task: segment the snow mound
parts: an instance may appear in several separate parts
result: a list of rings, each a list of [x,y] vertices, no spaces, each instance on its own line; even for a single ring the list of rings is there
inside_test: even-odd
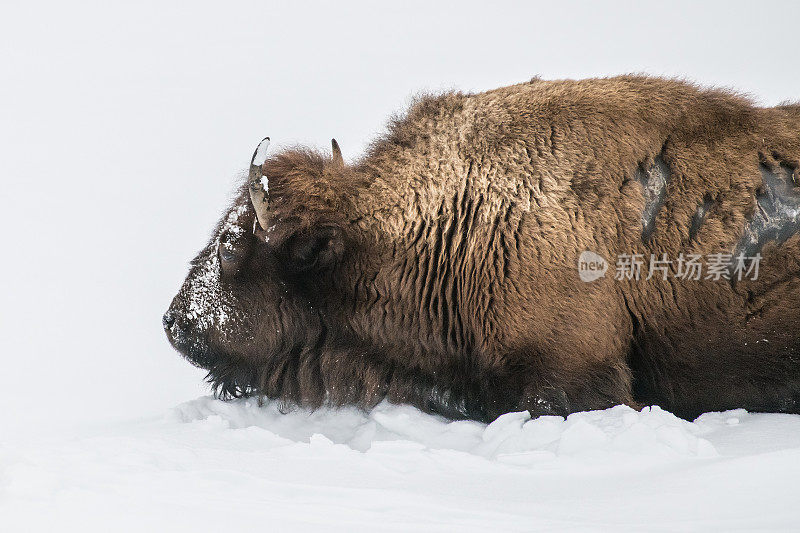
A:
[[[255,398],[225,402],[206,397],[185,403],[173,409],[166,418],[171,421],[189,423],[212,430],[227,429],[260,428],[279,438],[300,443],[342,445],[360,452],[383,453],[390,449],[417,450],[452,450],[502,462],[522,465],[560,457],[597,459],[611,455],[674,457],[715,457],[716,452],[712,444],[701,436],[704,429],[657,407],[647,408],[640,412],[622,405],[605,410],[576,413],[568,417],[546,416],[533,419],[527,411],[504,414],[489,425],[471,421],[453,421],[426,414],[412,407],[383,402],[368,412],[350,407],[336,409],[324,408],[314,411],[296,408],[284,413],[277,403],[269,402],[260,406]]]
[[[707,414],[690,423],[656,407],[638,411],[625,407],[531,420],[527,413],[508,413],[489,425],[470,421],[451,421],[386,401],[367,412],[354,408],[281,411],[278,404],[247,399],[225,403],[206,396],[180,405],[157,418],[120,422],[93,428],[75,428],[73,436],[46,432],[33,440],[15,441],[0,431],[0,521],[3,532],[70,531],[227,531],[252,528],[255,523],[275,531],[410,531],[463,532],[557,530],[580,531],[665,531],[796,530],[800,519],[794,490],[800,475],[800,415],[751,414],[741,410]]]

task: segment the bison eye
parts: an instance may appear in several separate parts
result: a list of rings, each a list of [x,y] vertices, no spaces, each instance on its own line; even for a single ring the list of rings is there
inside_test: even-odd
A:
[[[236,276],[239,271],[241,259],[241,251],[233,247],[231,243],[224,242],[219,245],[218,254],[220,260],[220,264],[223,274],[227,277],[231,277]]]
[[[217,247],[217,254],[223,273],[226,277],[235,277],[239,273],[241,268],[250,255],[251,249],[251,239],[246,234],[231,231],[221,235]]]
[[[220,259],[224,262],[232,262],[236,260],[236,256],[232,251],[228,249],[224,246],[222,246],[219,253]]]

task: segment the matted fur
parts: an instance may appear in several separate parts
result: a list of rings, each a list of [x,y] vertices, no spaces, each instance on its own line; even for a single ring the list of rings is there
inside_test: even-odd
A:
[[[658,404],[688,418],[704,411],[743,407],[751,410],[797,412],[800,396],[798,235],[764,244],[758,281],[614,280],[613,263],[618,254],[705,254],[733,252],[757,210],[764,169],[800,181],[800,105],[757,108],[748,99],[728,91],[701,89],[685,82],[637,76],[604,79],[546,81],[538,80],[477,94],[452,93],[419,99],[358,162],[348,165],[312,151],[289,150],[267,159],[271,229],[253,233],[253,211],[244,187],[195,265],[169,312],[177,325],[167,328],[171,341],[190,359],[209,370],[209,378],[222,395],[258,394],[310,406],[353,403],[369,407],[384,397],[450,416],[490,420],[505,411],[527,409],[535,414],[561,414],[619,404]],[[577,260],[588,249],[612,261],[611,274],[588,284],[578,279]],[[647,206],[642,171],[657,163],[667,172],[661,203]],[[223,319],[198,322],[197,294],[215,297],[224,304],[204,303]],[[211,292],[198,285],[198,277],[212,278],[220,271]],[[227,246],[236,258],[225,262],[216,256]],[[653,217],[643,233],[643,215]]]

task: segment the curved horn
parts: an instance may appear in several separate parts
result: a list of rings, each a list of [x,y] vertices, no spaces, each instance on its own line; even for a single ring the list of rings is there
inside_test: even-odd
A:
[[[344,162],[341,150],[336,140],[332,138],[331,142],[332,146],[332,155],[334,163],[341,165],[344,165]]]
[[[266,154],[270,141],[270,137],[265,137],[258,145],[251,159],[248,184],[249,192],[251,200],[258,222],[262,229],[266,231],[269,226],[268,219],[268,178],[263,172],[263,165],[266,159]]]

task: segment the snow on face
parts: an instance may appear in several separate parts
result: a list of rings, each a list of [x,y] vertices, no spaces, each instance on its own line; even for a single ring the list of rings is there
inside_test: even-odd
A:
[[[227,323],[230,317],[229,306],[225,304],[220,282],[221,272],[218,256],[216,252],[204,261],[197,274],[188,280],[184,297],[187,304],[186,318],[192,322],[198,331],[205,332],[215,325],[219,328]]]
[[[247,205],[240,205],[230,211],[224,224],[217,235],[217,245],[222,247],[228,250],[232,250],[235,242],[248,230],[239,222],[240,217],[247,211]]]
[[[188,278],[181,291],[182,298],[186,306],[186,318],[191,321],[198,332],[207,332],[213,327],[223,337],[227,336],[225,327],[233,316],[243,314],[233,304],[233,299],[229,293],[223,289],[221,279],[222,273],[218,251],[221,246],[227,249],[231,250],[235,241],[247,231],[240,222],[240,218],[247,210],[247,205],[241,205],[234,208],[229,212],[214,241],[208,248],[208,255],[199,265],[193,275]]]

